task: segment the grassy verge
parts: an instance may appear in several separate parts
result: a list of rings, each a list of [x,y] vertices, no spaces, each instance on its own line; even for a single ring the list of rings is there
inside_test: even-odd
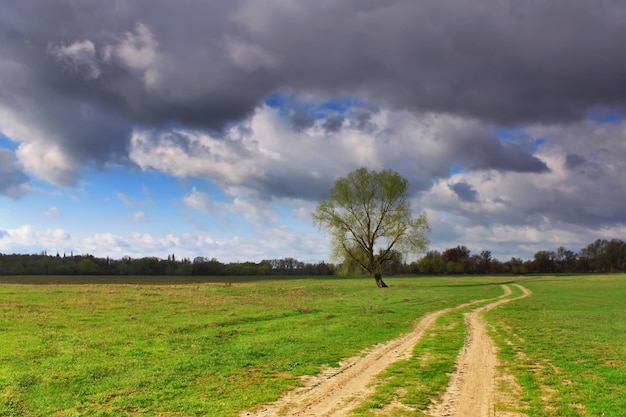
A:
[[[501,279],[405,278],[389,279],[390,289],[380,291],[370,279],[309,278],[292,280],[276,279],[245,281],[222,279],[218,282],[191,282],[160,278],[134,277],[131,284],[120,277],[95,282],[85,277],[68,281],[63,277],[32,278],[0,285],[0,416],[79,416],[139,415],[190,416],[197,415],[230,416],[261,403],[274,400],[284,391],[298,384],[300,375],[317,373],[323,367],[336,365],[341,358],[354,355],[363,348],[392,338],[407,330],[414,320],[425,313],[469,301],[499,295]]]
[[[486,315],[496,330],[493,335],[500,347],[500,356],[507,370],[515,376],[522,387],[524,410],[529,416],[599,416],[614,417],[623,416],[626,409],[626,317],[624,305],[626,298],[626,275],[604,275],[602,276],[542,277],[524,279],[521,283],[533,291],[532,296],[509,304]]]

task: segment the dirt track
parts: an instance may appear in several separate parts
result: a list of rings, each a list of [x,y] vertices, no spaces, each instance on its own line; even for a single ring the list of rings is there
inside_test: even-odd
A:
[[[396,361],[409,358],[415,346],[440,316],[453,310],[468,307],[486,300],[479,300],[428,314],[421,319],[413,331],[401,337],[376,346],[359,356],[348,359],[341,363],[339,368],[334,368],[305,382],[304,386],[290,392],[273,404],[267,405],[257,412],[244,412],[241,416],[255,417],[286,416],[338,416],[345,416],[371,393],[368,387],[377,375]],[[504,292],[497,301],[477,309],[466,315],[466,323],[469,330],[465,345],[458,361],[459,366],[441,403],[429,412],[434,416],[466,416],[479,417],[496,415],[488,413],[491,409],[495,390],[494,384],[497,361],[494,344],[488,336],[480,314],[501,304],[529,295],[529,291],[518,285],[525,294],[516,298],[503,298],[511,295],[511,288],[502,285]]]
[[[430,415],[438,417],[491,417],[501,415],[495,409],[497,367],[498,361],[496,354],[498,348],[489,336],[481,314],[505,303],[525,297],[530,295],[530,291],[524,287],[514,284],[524,292],[521,296],[499,300],[482,307],[478,308],[467,314],[465,320],[468,330],[465,343],[457,362],[457,370],[452,376],[447,390],[439,404],[431,408]]]

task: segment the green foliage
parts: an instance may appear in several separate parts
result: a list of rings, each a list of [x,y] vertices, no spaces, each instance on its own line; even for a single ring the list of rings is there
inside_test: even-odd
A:
[[[89,255],[52,256],[45,253],[34,255],[12,254],[0,254],[0,276],[5,275],[116,275],[187,276],[222,276],[245,275],[253,276],[278,275],[334,275],[334,266],[324,262],[314,263],[304,263],[292,258],[265,260],[258,263],[249,262],[223,263],[214,258],[197,257],[192,261],[185,258],[177,259],[175,255],[169,255],[167,260],[151,257],[146,257],[135,259],[127,257],[117,260],[106,258],[99,258]]]
[[[626,242],[619,239],[613,239],[609,241],[605,239],[599,239],[580,250],[580,261],[592,271],[601,272],[607,272],[624,271],[626,268]]]
[[[424,213],[413,219],[408,198],[408,182],[398,174],[390,170],[372,171],[361,168],[343,178],[339,178],[330,192],[330,199],[319,203],[313,216],[314,222],[329,232],[332,238],[333,258],[340,261],[356,263],[366,272],[377,277],[381,276],[384,262],[392,260],[395,255],[394,251],[400,253],[413,253],[425,250],[428,242],[427,236],[429,231],[428,221]]]
[[[418,267],[420,272],[426,274],[444,274],[446,266],[445,261],[441,255],[438,251],[428,251],[425,256],[418,261]]]
[[[98,274],[99,270],[97,265],[90,259],[82,259],[78,264],[78,273],[82,275],[93,275]]]

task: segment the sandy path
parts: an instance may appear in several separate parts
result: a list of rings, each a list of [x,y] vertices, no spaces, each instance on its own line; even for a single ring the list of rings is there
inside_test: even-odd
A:
[[[351,358],[341,363],[339,368],[334,368],[306,382],[304,387],[293,390],[273,404],[267,405],[257,412],[244,412],[240,416],[256,417],[285,416],[313,416],[317,417],[328,416],[339,417],[344,416],[366,398],[372,392],[368,385],[374,380],[375,376],[384,370],[391,364],[399,360],[408,359],[411,355],[415,346],[440,316],[453,310],[467,307],[486,300],[479,300],[431,313],[423,317],[412,332],[383,344],[377,345],[362,355]],[[512,294],[509,287],[503,286],[504,294],[498,298],[502,298]]]
[[[501,304],[529,296],[531,291],[520,285],[513,284],[522,290],[523,294],[517,297],[500,300],[474,310],[466,315],[466,323],[468,331],[464,347],[457,361],[457,370],[452,376],[447,390],[439,404],[432,407],[429,412],[432,416],[441,417],[493,417],[497,415],[494,407],[496,395],[496,383],[498,360],[496,355],[497,347],[489,336],[481,314],[495,308]]]

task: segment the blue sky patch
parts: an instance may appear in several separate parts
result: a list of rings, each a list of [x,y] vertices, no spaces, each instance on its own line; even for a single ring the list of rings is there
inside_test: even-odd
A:
[[[455,165],[450,168],[450,175],[460,174],[463,173],[467,172],[467,170],[460,166]]]
[[[11,140],[7,137],[1,133],[0,134],[0,148],[5,148],[14,151],[17,149],[18,145],[19,144]]]
[[[602,110],[591,110],[586,113],[586,118],[593,121],[600,123],[611,124],[615,124],[619,123],[623,120],[623,116],[614,110],[610,109],[604,109]]]
[[[365,107],[367,103],[361,98],[353,96],[345,96],[333,97],[332,99],[320,102],[316,101],[309,101],[301,100],[295,92],[276,91],[265,100],[265,104],[270,107],[285,111],[296,109],[305,110],[312,118],[317,120],[326,118],[331,115],[343,115],[355,108]]]
[[[522,126],[515,126],[511,127],[497,127],[494,129],[496,137],[499,139],[505,140],[513,142],[517,142],[520,138],[527,135],[527,134]]]

